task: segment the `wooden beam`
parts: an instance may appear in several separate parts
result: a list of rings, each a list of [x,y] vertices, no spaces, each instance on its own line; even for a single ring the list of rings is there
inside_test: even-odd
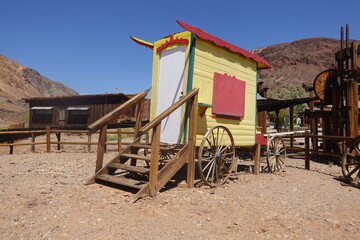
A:
[[[99,138],[97,153],[96,165],[95,169],[95,173],[99,171],[102,167],[103,165],[103,161],[105,149],[105,145],[107,132],[107,125],[104,125],[101,129],[100,131]]]
[[[194,185],[195,175],[195,157],[196,137],[197,126],[198,106],[198,94],[196,94],[190,103],[189,126],[189,142],[188,140],[189,146],[188,160],[187,173],[187,187],[191,189]]]
[[[160,143],[160,141],[161,123],[159,123],[153,128],[152,141],[151,139],[152,144],[151,151],[150,172],[149,179],[149,195],[151,196],[155,196],[158,190],[156,186],[157,186],[158,176],[159,155]]]
[[[195,88],[186,95],[163,112],[153,120],[139,130],[139,132],[140,134],[148,132],[149,130],[153,128],[157,125],[165,118],[190,99],[198,93],[199,89],[197,88]]]
[[[34,133],[32,133],[31,136],[31,142],[34,143],[35,143],[35,137],[36,137]],[[33,152],[34,154],[35,150],[35,145],[31,145],[31,152]]]
[[[96,131],[102,127],[104,125],[113,120],[117,117],[121,111],[124,111],[132,107],[140,101],[144,99],[147,93],[147,91],[144,91],[136,95],[129,100],[124,103],[99,119],[94,122],[88,126],[88,130],[92,133]]]

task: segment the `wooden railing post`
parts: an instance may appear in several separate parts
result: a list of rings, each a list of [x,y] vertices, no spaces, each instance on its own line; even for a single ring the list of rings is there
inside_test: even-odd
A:
[[[190,103],[189,124],[189,150],[188,156],[187,177],[187,187],[191,189],[194,185],[195,175],[195,155],[196,135],[197,125],[198,105],[198,94],[197,94],[191,99]]]
[[[97,153],[97,157],[96,164],[95,173],[99,171],[102,167],[103,165],[103,161],[105,149],[106,137],[107,129],[107,125],[105,124],[100,130],[99,137]]]
[[[161,123],[160,123],[153,127],[151,153],[150,169],[149,182],[149,195],[151,196],[155,196],[157,192],[157,186],[156,188],[158,177],[159,153],[160,145],[160,141]]]
[[[56,134],[58,142],[62,141],[61,140],[61,132],[60,132],[56,133]],[[59,152],[61,148],[61,144],[58,143],[57,145],[57,149]]]
[[[305,169],[310,170],[310,154],[309,152],[310,148],[309,131],[305,131]]]
[[[51,150],[50,145],[50,132],[51,134],[50,130],[50,126],[47,126],[46,129],[46,143],[47,153],[50,153]]]

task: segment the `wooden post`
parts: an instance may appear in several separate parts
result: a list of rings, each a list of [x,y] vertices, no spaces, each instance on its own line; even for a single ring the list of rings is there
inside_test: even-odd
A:
[[[290,131],[293,131],[294,129],[294,106],[290,106]],[[293,140],[295,139],[291,138],[290,139],[290,146],[293,147]]]
[[[35,135],[33,132],[31,135],[31,142],[34,143],[35,143]],[[32,144],[31,147],[31,152],[33,152],[34,154],[35,150],[35,144]]]
[[[62,141],[61,140],[61,132],[60,132],[56,133],[56,134],[58,142]],[[59,144],[57,144],[57,150],[60,151],[61,147],[61,145]]]
[[[14,146],[12,145],[10,146],[9,147],[9,152],[11,156],[13,153]],[[9,142],[12,144],[15,142],[12,140]]]
[[[191,189],[194,185],[195,175],[195,155],[196,135],[197,125],[198,105],[198,95],[196,94],[192,100],[190,102],[189,124],[189,142],[188,140],[189,146],[188,162],[187,171],[187,187]]]
[[[121,128],[117,128],[117,132],[118,146],[118,152],[120,153],[122,149],[122,138],[121,134],[122,136],[121,132]]]
[[[91,134],[89,131],[88,136],[88,152],[92,151],[91,150]]]
[[[254,173],[255,175],[259,175],[260,171],[260,154],[261,146],[260,144],[256,144],[256,147],[254,159]]]
[[[106,123],[100,130],[99,137],[97,153],[97,157],[96,164],[95,173],[96,173],[102,168],[103,164],[103,161],[105,149],[106,137],[107,127]]]
[[[139,129],[141,128],[142,120],[142,115],[144,107],[144,100],[140,101],[136,106],[135,125],[134,132],[135,130],[134,136],[134,140],[137,137]]]
[[[157,185],[158,175],[159,156],[160,142],[161,123],[160,123],[153,127],[151,153],[150,169],[149,182],[149,195],[151,196],[155,196],[158,190],[156,186]]]
[[[310,157],[309,150],[310,146],[309,141],[310,143],[309,138],[309,131],[305,131],[305,169],[310,170]]]
[[[51,134],[50,130],[50,126],[47,126],[46,129],[46,143],[47,153],[50,153],[51,149],[50,144],[50,132]]]

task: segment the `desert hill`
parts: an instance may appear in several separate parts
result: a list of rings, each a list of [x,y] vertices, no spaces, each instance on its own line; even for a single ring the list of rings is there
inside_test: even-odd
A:
[[[6,127],[10,124],[15,124],[27,121],[26,116],[28,112],[28,105],[23,102],[22,98],[56,96],[62,96],[77,95],[79,94],[75,91],[58,82],[52,81],[41,75],[36,71],[26,67],[0,54],[0,127]]]
[[[272,65],[271,69],[264,70],[260,71],[259,80],[264,82],[267,87],[269,87],[270,91],[282,86],[286,86],[289,84],[297,84],[301,85],[304,83],[312,85],[315,77],[321,72],[330,68],[336,68],[335,53],[340,50],[340,41],[335,39],[325,38],[312,38],[308,39],[303,39],[288,43],[279,44],[251,50],[251,52],[264,58]]]

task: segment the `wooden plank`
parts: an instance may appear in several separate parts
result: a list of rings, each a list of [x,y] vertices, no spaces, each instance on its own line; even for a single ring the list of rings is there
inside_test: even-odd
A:
[[[99,171],[102,168],[103,164],[103,160],[105,148],[106,134],[107,129],[107,125],[104,125],[101,129],[100,131],[98,147],[97,152],[97,158],[96,162],[95,173]]]
[[[88,130],[92,133],[96,131],[101,128],[104,124],[106,124],[110,121],[119,116],[119,113],[128,109],[131,107],[132,107],[144,98],[146,97],[147,91],[144,91],[136,95],[126,102],[113,110],[88,126]]]
[[[189,149],[188,157],[187,176],[187,187],[191,189],[194,185],[195,175],[195,152],[197,124],[198,108],[198,95],[197,93],[191,101],[189,119]]]
[[[134,154],[120,154],[120,158],[135,158],[141,160],[151,161],[151,157],[149,156],[140,155]]]
[[[153,120],[139,130],[140,133],[145,133],[149,131],[157,125],[165,118],[190,99],[198,93],[199,89],[197,88],[195,88],[182,98],[171,106],[166,110],[159,115]]]
[[[153,130],[152,139],[151,158],[150,165],[149,186],[149,195],[151,196],[155,196],[158,190],[156,186],[157,186],[158,176],[159,155],[160,139],[161,126],[161,122],[160,121],[158,124],[154,126]]]
[[[132,179],[125,178],[123,177],[119,177],[111,175],[105,174],[100,174],[96,176],[96,179],[108,182],[114,183],[120,185],[129,187],[137,189],[142,189],[143,187],[146,183]]]
[[[125,170],[132,172],[141,173],[141,174],[145,174],[149,173],[150,169],[148,168],[136,166],[134,166],[126,164],[114,163],[112,163],[108,165],[108,167],[113,168],[115,168]]]

